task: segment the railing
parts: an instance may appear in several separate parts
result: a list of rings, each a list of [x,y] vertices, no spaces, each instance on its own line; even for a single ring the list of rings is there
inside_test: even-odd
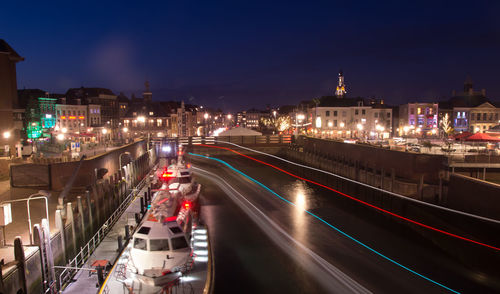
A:
[[[262,136],[200,136],[184,137],[174,138],[170,138],[166,141],[174,141],[178,144],[187,145],[192,145],[205,144],[212,145],[227,142],[245,145],[270,145],[285,144],[289,144],[293,143],[293,135],[264,135]]]
[[[141,190],[147,182],[148,173],[130,193],[120,205],[98,230],[85,246],[81,247],[80,251],[76,255],[65,267],[67,267],[59,274],[59,290],[61,291],[66,284],[69,283],[78,270],[88,259],[97,247],[121,216],[135,196],[136,191]]]

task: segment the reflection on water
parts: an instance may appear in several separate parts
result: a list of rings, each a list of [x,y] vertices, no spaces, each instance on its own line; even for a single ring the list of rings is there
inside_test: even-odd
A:
[[[292,213],[292,222],[293,226],[292,230],[292,234],[295,239],[299,241],[304,241],[305,233],[307,229],[306,218],[306,214],[308,214],[304,211],[310,209],[315,206],[314,190],[307,186],[307,185],[304,181],[297,180],[284,187],[284,191],[287,191],[288,199],[295,204],[295,208]]]

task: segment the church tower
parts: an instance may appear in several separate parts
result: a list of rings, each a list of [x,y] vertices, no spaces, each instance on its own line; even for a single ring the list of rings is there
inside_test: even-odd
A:
[[[146,81],[144,85],[145,85],[145,92],[143,92],[143,96],[144,102],[152,102],[152,92],[150,90],[150,85],[148,81]]]
[[[344,78],[342,70],[340,70],[338,76],[338,84],[336,88],[335,95],[338,98],[342,98],[345,96],[346,92],[344,81]]]

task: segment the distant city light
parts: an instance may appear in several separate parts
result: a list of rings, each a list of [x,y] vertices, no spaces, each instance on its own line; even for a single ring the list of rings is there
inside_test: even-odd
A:
[[[103,130],[102,128],[102,133],[105,134],[109,131],[105,128]]]
[[[9,131],[5,131],[4,133],[3,131],[3,138],[7,139],[10,138],[11,134]]]
[[[361,131],[362,129],[363,131],[363,125],[359,123],[357,125],[357,129]]]
[[[145,117],[143,116],[139,116],[138,118],[137,116],[137,121],[141,122],[145,122]]]
[[[64,133],[68,132],[67,131],[67,128],[62,128],[61,132],[62,131]]]
[[[316,119],[315,125],[316,123],[316,128],[321,128],[322,124],[321,117],[318,116]]]
[[[58,140],[60,141],[64,140],[64,135],[62,134],[58,134],[57,137]]]
[[[208,119],[209,116],[208,113],[205,113],[204,115],[204,119]]]
[[[128,128],[126,127],[125,126],[122,130],[124,131],[122,132],[126,132],[124,133],[128,132]]]
[[[329,128],[333,127],[333,123],[332,122],[328,122],[328,127],[331,127]]]
[[[171,151],[171,146],[169,145],[166,145],[162,146],[162,151],[168,153],[172,152]]]
[[[345,123],[343,122],[341,122],[340,125],[341,128],[344,128],[345,127]]]
[[[230,119],[233,117],[231,116],[233,115],[229,114],[227,115],[227,119],[231,120]]]

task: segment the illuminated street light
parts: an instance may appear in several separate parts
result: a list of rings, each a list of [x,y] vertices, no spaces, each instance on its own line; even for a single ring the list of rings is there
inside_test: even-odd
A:
[[[331,127],[329,128],[333,127],[333,123],[332,122],[328,122],[328,127]]]
[[[362,129],[363,131],[363,125],[359,123],[357,125],[357,129],[361,131]]]
[[[102,128],[102,133],[105,134],[109,131],[105,128],[103,130]]]
[[[208,119],[209,115],[210,114],[206,113],[205,112],[204,117],[205,120]]]
[[[139,116],[138,118],[137,116],[137,121],[142,122],[144,123],[145,121],[145,117],[143,116]]]
[[[126,127],[124,127],[123,130],[123,132],[127,133],[128,132],[128,128]]]
[[[231,116],[233,115],[229,114],[227,115],[227,119],[231,120],[230,119],[233,117]]]
[[[300,121],[305,119],[305,115],[303,114],[298,114],[297,117],[298,120]]]
[[[344,128],[345,127],[345,123],[343,122],[341,122],[340,125],[341,128]]]
[[[7,139],[10,138],[11,134],[9,131],[5,131],[3,134],[3,138]]]
[[[65,133],[67,132],[67,128],[62,128],[62,132]]]
[[[318,116],[316,119],[315,125],[316,123],[316,128],[321,128],[322,123],[321,119],[322,118]]]
[[[57,140],[61,141],[64,140],[64,135],[62,134],[58,134],[57,136]]]

